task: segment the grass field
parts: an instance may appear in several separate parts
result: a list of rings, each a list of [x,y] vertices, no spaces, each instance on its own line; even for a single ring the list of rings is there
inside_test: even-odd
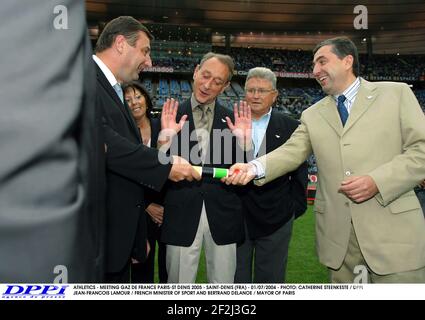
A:
[[[315,240],[314,221],[313,206],[309,206],[307,212],[302,216],[296,220],[294,225],[293,234],[290,245],[288,263],[287,269],[286,282],[293,283],[328,283],[328,275],[327,268],[319,263],[315,250]]]
[[[328,283],[327,269],[319,263],[315,252],[314,239],[314,215],[312,211],[313,206],[309,206],[307,212],[301,217],[296,220],[294,224],[293,234],[290,245],[288,263],[287,269],[286,282],[291,283]],[[202,252],[196,283],[206,283],[205,259]],[[156,271],[155,279],[156,283],[158,280],[157,273]]]

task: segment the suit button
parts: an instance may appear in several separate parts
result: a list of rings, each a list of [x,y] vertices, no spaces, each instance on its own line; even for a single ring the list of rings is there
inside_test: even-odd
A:
[[[142,204],[137,204],[136,207],[138,208],[142,208]]]
[[[351,172],[347,170],[345,173],[346,176],[350,176],[351,174]]]
[[[349,207],[349,202],[345,202],[344,205],[347,207]]]

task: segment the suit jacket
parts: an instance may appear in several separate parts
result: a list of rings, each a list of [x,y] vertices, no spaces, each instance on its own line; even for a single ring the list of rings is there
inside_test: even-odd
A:
[[[243,241],[244,235],[241,200],[239,196],[240,188],[223,184],[220,180],[208,177],[202,177],[201,181],[188,182],[184,181],[176,183],[170,182],[168,184],[164,202],[164,221],[162,227],[162,235],[161,240],[167,244],[181,246],[191,246],[195,237],[201,214],[202,205],[205,200],[206,211],[212,236],[217,245],[222,245]],[[215,133],[226,134],[227,139],[231,135],[231,140],[227,142],[214,138],[215,143],[210,143],[206,159],[211,159],[209,166],[221,168],[227,168],[236,161],[237,155],[242,155],[243,162],[245,155],[240,148],[238,153],[236,152],[237,146],[236,138],[232,136],[225,121],[226,116],[233,118],[233,114],[216,102],[212,127],[210,135],[210,142],[213,138],[213,129]],[[188,114],[188,120],[183,128],[175,138],[170,150],[171,154],[180,154],[192,163],[196,162],[198,151],[197,140],[193,132],[195,130],[190,100],[178,107],[177,122],[183,115]],[[192,136],[189,142],[189,135]]]
[[[303,214],[307,208],[306,201],[307,175],[307,163],[302,163],[299,168],[280,177],[274,180],[260,188],[251,182],[247,187],[243,197],[243,203],[245,218],[250,238],[255,239],[269,235],[279,229],[293,217],[297,217]],[[283,144],[288,139],[299,124],[296,120],[290,118],[273,109],[271,115],[259,152],[259,156],[263,155],[274,150]]]
[[[96,63],[97,73],[97,104],[101,107],[105,143],[107,148],[106,155],[106,181],[107,185],[106,198],[107,223],[106,234],[106,272],[119,272],[125,265],[131,256],[141,261],[146,260],[146,222],[144,198],[144,186],[159,191],[167,180],[172,164],[161,165],[157,150],[143,145],[138,129],[126,103],[123,104],[101,70]]]
[[[318,167],[318,185],[315,202],[316,224],[316,246],[321,262],[335,270],[340,267],[346,254],[352,222],[363,254],[369,266],[375,273],[386,274],[417,269],[425,266],[425,224],[418,200],[413,191],[413,187],[425,176],[425,117],[413,93],[406,84],[400,83],[380,82],[372,83],[362,79],[360,88],[346,124],[342,126],[334,100],[329,95],[302,113],[301,124],[285,145],[259,160],[266,166],[266,177],[257,182],[263,184],[295,168],[314,151]],[[380,191],[376,196],[362,203],[354,203],[338,191],[342,180],[351,175],[370,175]]]
[[[164,200],[165,192],[165,188],[162,188],[160,192],[156,191],[153,189],[149,188],[145,188],[145,208],[149,206],[152,203],[156,203],[162,205]],[[150,147],[153,148],[157,148],[157,141],[161,130],[161,126],[160,119],[158,118],[152,118],[150,119],[151,129],[151,142]],[[151,221],[150,217],[147,217],[148,221]]]
[[[92,96],[94,92],[94,71],[91,64],[91,47],[87,33],[84,0],[38,2],[36,6],[29,0],[16,1],[6,0],[2,2],[0,38],[2,44],[8,43],[0,59],[2,85],[0,91],[0,136],[1,140],[0,171],[0,282],[52,283],[57,276],[66,282],[96,282],[101,264],[101,243],[95,240],[101,232],[101,227],[93,223],[101,212],[98,207],[91,206],[94,192],[93,176],[90,167],[91,152],[97,144],[94,139],[95,111]],[[69,30],[54,30],[53,23],[45,24],[53,19],[52,10],[58,4],[73,9],[68,11]],[[25,18],[25,24],[13,17],[30,6],[34,9]],[[31,54],[24,59],[16,53],[26,51],[31,46]]]
[[[145,188],[145,208],[147,208],[151,203],[155,203],[161,205],[163,205],[166,188],[162,188],[160,192],[154,190],[149,188]],[[152,221],[151,217],[147,213],[146,215],[147,225],[148,237],[155,245],[155,240],[160,238],[162,228]],[[150,148],[157,148],[157,142],[159,134],[161,130],[161,126],[160,119],[156,118],[150,118],[151,130],[151,141]]]

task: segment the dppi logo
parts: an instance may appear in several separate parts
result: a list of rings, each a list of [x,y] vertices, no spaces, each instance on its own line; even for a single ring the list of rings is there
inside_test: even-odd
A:
[[[53,298],[58,299],[65,298],[65,291],[68,286],[69,285],[12,285],[7,285],[7,288],[3,294],[2,292],[2,297],[7,299],[12,298],[16,299],[17,298]]]

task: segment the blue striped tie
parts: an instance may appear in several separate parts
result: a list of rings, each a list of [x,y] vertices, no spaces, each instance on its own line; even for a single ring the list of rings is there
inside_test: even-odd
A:
[[[338,100],[337,107],[341,120],[343,126],[344,126],[347,120],[348,116],[349,116],[348,111],[344,104],[344,102],[346,99],[347,98],[343,95],[340,95],[337,100]]]
[[[122,103],[124,103],[123,91],[119,83],[116,83],[113,87]]]

